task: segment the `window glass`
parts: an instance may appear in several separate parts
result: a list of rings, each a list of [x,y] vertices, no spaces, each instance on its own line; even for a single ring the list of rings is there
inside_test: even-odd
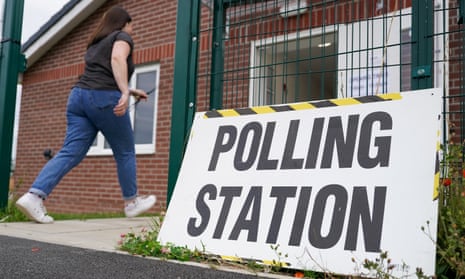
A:
[[[136,144],[151,144],[153,140],[154,114],[155,95],[154,93],[156,86],[156,81],[157,71],[150,71],[148,72],[141,73],[136,76],[136,87],[143,90],[149,94],[148,100],[141,105],[139,103],[135,104],[134,113],[135,111],[134,120],[134,135]]]
[[[157,104],[158,94],[159,70],[159,65],[145,65],[136,67],[135,71],[129,84],[130,88],[137,88],[145,91],[148,95],[147,101],[138,102],[133,98],[131,97],[129,112],[134,132],[136,154],[151,154],[155,153],[156,129]],[[111,155],[112,153],[110,146],[101,133],[98,134],[87,155]]]

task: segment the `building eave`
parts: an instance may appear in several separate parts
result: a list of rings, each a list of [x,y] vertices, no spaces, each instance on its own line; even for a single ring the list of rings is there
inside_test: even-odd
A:
[[[22,45],[22,51],[25,55],[27,60],[27,67],[31,66],[36,62],[49,50],[77,26],[87,18],[107,1],[105,0],[70,0],[63,8],[54,15],[35,33]]]

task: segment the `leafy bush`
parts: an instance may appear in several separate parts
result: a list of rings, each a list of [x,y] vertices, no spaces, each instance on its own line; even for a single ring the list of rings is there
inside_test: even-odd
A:
[[[443,148],[444,152],[443,160],[441,163],[441,171],[442,177],[439,185],[438,192],[439,211],[437,241],[437,260],[436,271],[438,278],[465,278],[465,180],[464,145],[460,144],[449,144]]]

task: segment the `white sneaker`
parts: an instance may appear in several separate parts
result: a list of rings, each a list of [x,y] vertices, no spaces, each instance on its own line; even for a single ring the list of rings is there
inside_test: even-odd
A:
[[[130,218],[138,215],[148,210],[154,205],[156,201],[156,197],[153,195],[148,195],[150,196],[145,196],[143,197],[139,196],[135,198],[135,199],[125,206],[124,211],[125,215]]]
[[[25,193],[21,198],[17,200],[16,205],[19,210],[23,213],[30,219],[39,223],[53,223],[54,219],[48,215],[45,207],[43,204],[43,199],[38,196],[34,194],[30,193]]]

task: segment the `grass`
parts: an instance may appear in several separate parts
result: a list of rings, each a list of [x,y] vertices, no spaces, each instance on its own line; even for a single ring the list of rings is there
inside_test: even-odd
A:
[[[93,219],[114,218],[118,218],[125,217],[123,213],[59,213],[61,214],[55,213],[56,214],[51,214],[55,221],[70,220],[84,220]],[[21,212],[15,208],[11,209],[0,211],[0,222],[25,222],[30,220]]]
[[[113,218],[117,218],[124,217],[124,215],[121,211],[121,213],[53,213],[49,214],[57,221],[64,220],[85,220],[92,219]],[[9,200],[6,208],[0,210],[0,223],[5,222],[24,222],[29,220],[22,212],[18,210],[14,204],[16,200],[12,195]]]
[[[125,217],[123,213],[90,213],[70,214],[61,213],[59,214],[55,213],[50,215],[55,219],[53,220],[83,220],[94,219],[113,218],[118,218]]]

